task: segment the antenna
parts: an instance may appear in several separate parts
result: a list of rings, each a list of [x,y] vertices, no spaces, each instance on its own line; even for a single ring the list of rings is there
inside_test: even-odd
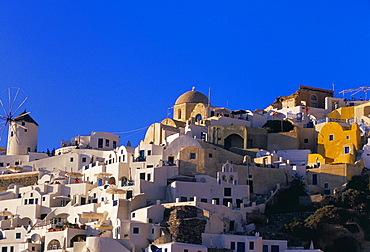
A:
[[[211,93],[211,87],[209,87],[208,92],[208,107],[210,107],[210,103]]]

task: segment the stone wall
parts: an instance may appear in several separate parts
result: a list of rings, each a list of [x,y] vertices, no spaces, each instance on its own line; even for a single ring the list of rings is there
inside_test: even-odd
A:
[[[175,206],[171,212],[169,219],[167,223],[169,226],[168,228],[171,234],[172,238],[172,242],[177,242],[193,244],[202,244],[202,233],[204,233],[206,224],[206,220],[201,217],[197,217],[197,208],[193,206]]]
[[[14,184],[27,186],[36,184],[37,183],[39,178],[40,172],[27,172],[23,173],[18,173],[12,174],[0,175],[0,191],[5,191],[8,187],[10,184]]]

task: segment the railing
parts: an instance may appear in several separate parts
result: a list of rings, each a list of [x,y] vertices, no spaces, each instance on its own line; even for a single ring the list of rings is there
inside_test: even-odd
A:
[[[146,157],[140,156],[136,158],[132,161],[135,162],[145,162],[146,161]]]
[[[347,123],[353,125],[351,124],[357,123],[359,127],[363,133],[370,132],[370,124],[362,120],[356,119],[358,118],[344,119],[340,119],[326,118],[317,121],[316,124],[320,124],[326,122],[334,122],[343,123]]]
[[[162,166],[176,166],[177,164],[177,160],[175,161],[162,160]]]
[[[134,180],[130,180],[123,182],[121,186],[134,186],[135,184]]]

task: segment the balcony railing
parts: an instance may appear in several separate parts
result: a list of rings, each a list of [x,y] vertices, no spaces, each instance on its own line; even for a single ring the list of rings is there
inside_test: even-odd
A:
[[[146,157],[140,156],[136,158],[134,158],[133,162],[145,162],[146,161]]]

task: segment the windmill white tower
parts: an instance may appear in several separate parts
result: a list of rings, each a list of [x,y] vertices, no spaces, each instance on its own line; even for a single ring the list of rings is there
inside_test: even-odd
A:
[[[9,123],[9,127],[8,134],[7,151],[7,155],[24,155],[30,152],[37,152],[38,134],[38,125],[29,114],[25,111]]]
[[[7,99],[0,98],[0,104],[5,114],[3,115],[0,114],[0,119],[2,120],[0,129],[1,131],[1,139],[7,126],[8,128],[7,155],[24,155],[30,152],[37,152],[38,132],[38,125],[32,118],[26,110],[18,116],[15,115],[29,97],[19,88],[8,88],[7,90],[1,93],[2,94],[6,93]]]

